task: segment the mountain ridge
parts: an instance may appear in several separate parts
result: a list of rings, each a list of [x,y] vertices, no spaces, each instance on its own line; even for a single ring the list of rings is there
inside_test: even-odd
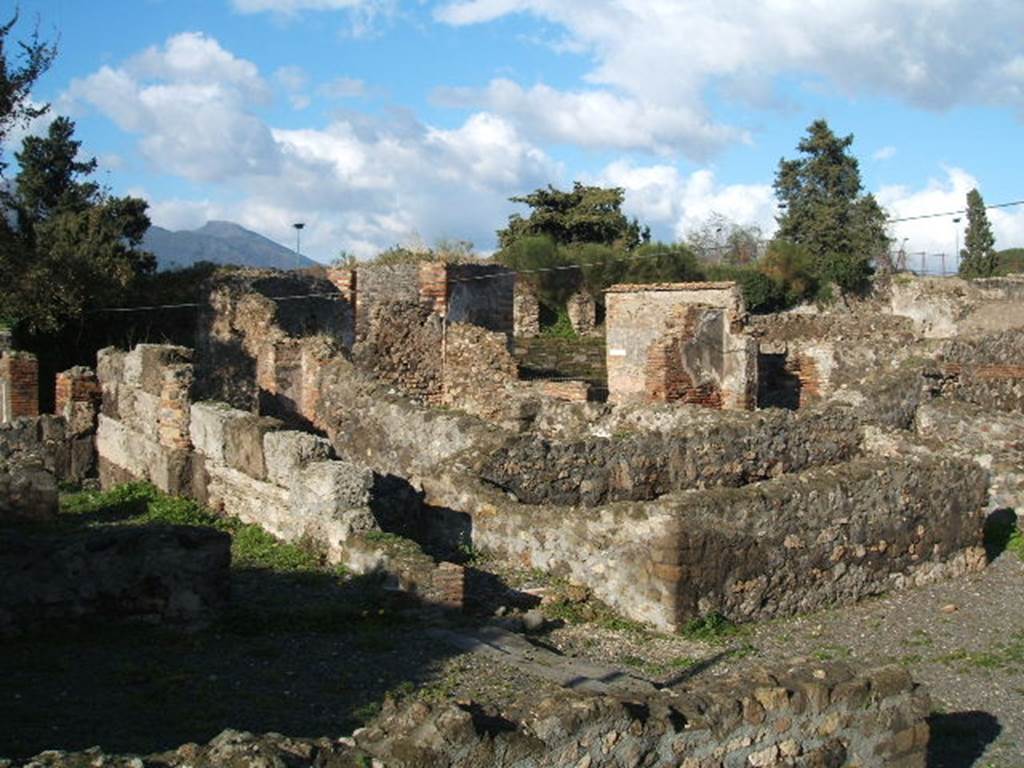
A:
[[[173,231],[159,226],[151,226],[143,239],[142,248],[153,253],[157,259],[158,270],[185,268],[202,261],[223,264],[290,269],[318,266],[318,262],[299,254],[260,234],[247,229],[233,222],[221,220],[210,220],[197,229]]]

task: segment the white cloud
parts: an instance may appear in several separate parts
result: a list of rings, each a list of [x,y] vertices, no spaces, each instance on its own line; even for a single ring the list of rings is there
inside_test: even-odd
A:
[[[87,104],[112,119],[122,130],[141,135],[140,150],[153,167],[194,180],[213,181],[244,173],[269,173],[279,166],[279,151],[266,126],[248,110],[269,98],[269,89],[254,64],[229,54],[213,39],[194,32],[171,37],[162,48],[153,47],[117,67],[105,66],[88,77],[73,80],[61,101],[75,105]]]
[[[607,166],[597,179],[598,183],[622,187],[626,192],[624,208],[631,215],[635,215],[643,223],[650,224],[657,238],[684,239],[688,233],[705,222],[714,214],[720,214],[740,225],[757,225],[766,236],[775,230],[776,201],[770,184],[742,184],[722,185],[717,182],[712,171],[703,168],[684,177],[674,165],[639,166],[619,160]]]
[[[893,158],[897,153],[895,146],[888,145],[880,148],[874,152],[872,156],[874,160],[883,162]]]
[[[235,11],[248,14],[259,13],[271,13],[283,18],[293,17],[304,11],[337,12],[342,11],[346,13],[348,20],[348,25],[344,32],[349,36],[358,38],[371,35],[376,31],[379,20],[392,18],[398,11],[398,0],[231,0]]]
[[[970,189],[977,188],[984,194],[976,177],[961,168],[945,168],[945,178],[932,179],[921,189],[912,189],[902,186],[889,186],[881,188],[876,195],[880,203],[894,219],[938,213],[962,211],[966,205],[966,195]],[[958,234],[962,248],[966,217],[959,213],[946,216],[899,222],[890,225],[890,231],[898,247],[906,237],[906,251],[913,253],[924,251],[929,254],[945,253],[948,257],[947,268],[952,269],[952,255],[955,251]],[[997,249],[1024,246],[1024,207],[988,210],[988,215],[996,240]],[[959,223],[952,222],[955,215],[962,219]],[[936,264],[929,263],[929,269],[938,268]],[[986,200],[991,203],[1001,201]]]
[[[1018,2],[988,3],[982,11],[972,0],[945,0],[924,6],[917,0],[860,0],[853,2],[758,0],[712,3],[695,0],[457,0],[437,8],[435,17],[451,25],[483,24],[512,13],[528,13],[561,27],[569,40],[561,45],[580,51],[594,62],[585,80],[625,104],[637,104],[644,115],[687,114],[720,132],[730,130],[711,119],[706,94],[712,86],[723,96],[761,107],[775,102],[772,85],[777,75],[822,76],[829,87],[852,95],[884,93],[913,106],[940,110],[963,104],[1002,105],[1024,110],[1024,62],[1021,58],[1019,36],[1024,24],[1024,4]],[[701,132],[672,131],[679,150],[700,155]],[[605,119],[620,123],[603,131],[626,130],[631,114],[620,120],[613,111]],[[564,104],[580,97],[578,93],[560,93],[555,100]],[[655,134],[647,146],[657,151],[664,141]],[[533,108],[532,114],[543,120],[543,112]]]
[[[606,90],[561,91],[542,84],[526,89],[507,79],[495,79],[484,89],[440,89],[435,95],[436,100],[452,105],[478,104],[514,121],[520,129],[539,139],[588,147],[612,148],[625,150],[646,149],[666,155],[684,147],[691,156],[701,158],[730,142],[749,139],[743,131],[710,122],[706,115],[685,106],[660,106],[652,102],[617,95]]]

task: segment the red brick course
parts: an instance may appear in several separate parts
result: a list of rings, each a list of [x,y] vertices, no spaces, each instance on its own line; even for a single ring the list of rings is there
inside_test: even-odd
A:
[[[38,361],[34,355],[24,352],[11,351],[0,354],[0,379],[8,382],[9,400],[9,411],[11,418],[39,415],[38,380]]]

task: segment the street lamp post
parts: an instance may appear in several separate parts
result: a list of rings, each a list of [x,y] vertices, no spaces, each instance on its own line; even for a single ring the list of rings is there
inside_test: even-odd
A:
[[[300,238],[301,230],[305,227],[305,222],[297,222],[292,225],[296,231],[296,268],[300,267],[299,266],[301,254],[300,244]]]
[[[954,263],[957,273],[959,273],[960,258],[959,249],[959,229],[958,225],[962,218],[958,216],[952,219],[955,231],[955,240]]]

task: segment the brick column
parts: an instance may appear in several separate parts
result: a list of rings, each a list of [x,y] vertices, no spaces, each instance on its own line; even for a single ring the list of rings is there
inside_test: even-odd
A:
[[[102,391],[95,372],[91,369],[84,367],[74,367],[57,374],[56,381],[55,413],[65,418],[72,434],[85,434],[93,431],[96,426],[96,417],[102,401]]]
[[[442,262],[425,262],[420,265],[419,272],[419,290],[420,304],[444,318],[447,312],[448,274],[447,264]]]
[[[445,607],[453,609],[462,610],[465,604],[465,569],[460,565],[446,561],[439,564],[433,578],[435,587],[440,595],[440,603]]]
[[[0,354],[0,378],[5,384],[4,389],[6,401],[2,405],[4,411],[0,415],[0,419],[8,420],[26,416],[39,416],[38,387],[38,362],[35,356],[27,352],[9,351]]]

